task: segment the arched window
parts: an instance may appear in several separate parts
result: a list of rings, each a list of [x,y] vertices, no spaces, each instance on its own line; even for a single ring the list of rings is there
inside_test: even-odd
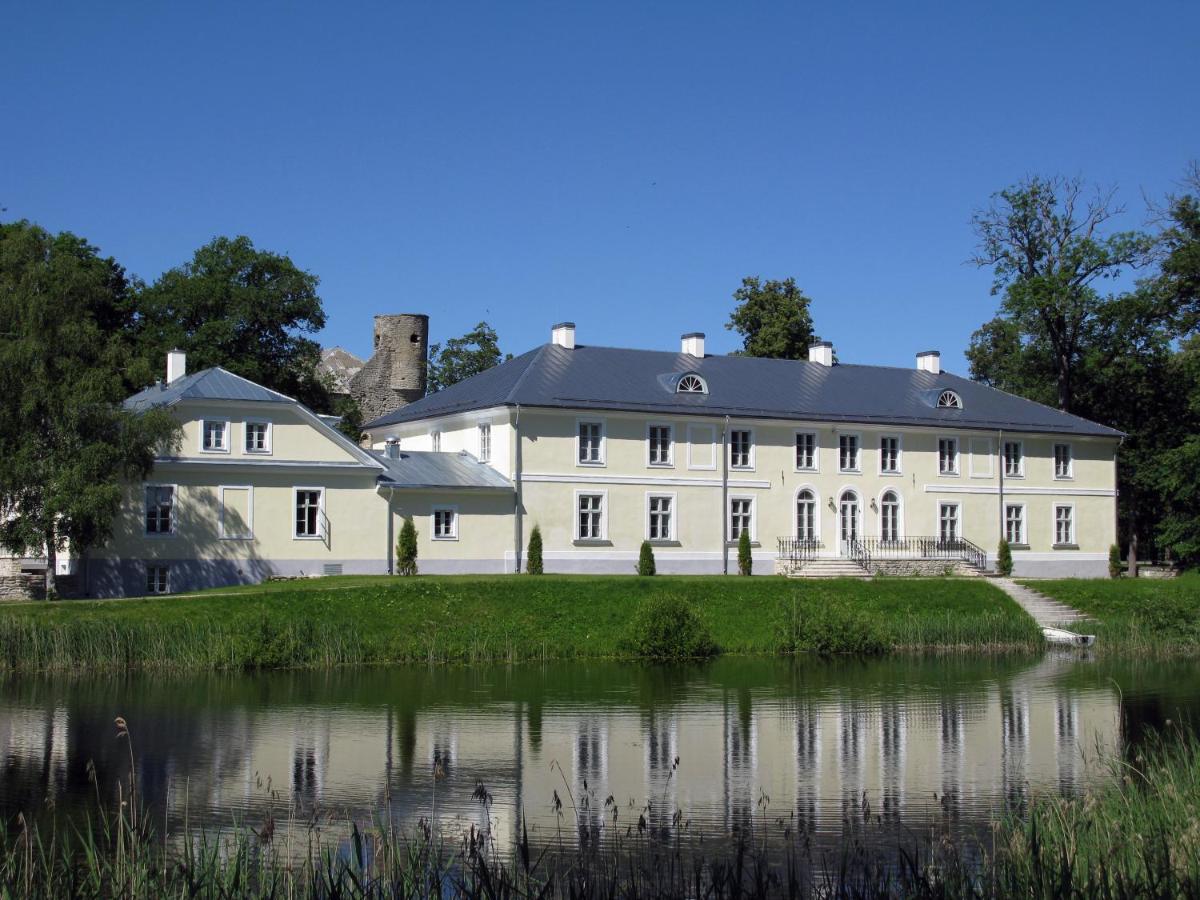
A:
[[[798,493],[796,503],[796,536],[799,541],[816,542],[816,522],[817,506],[814,492],[805,488]]]
[[[859,541],[860,533],[859,508],[858,495],[852,490],[845,490],[840,497],[839,518],[839,528],[841,540],[846,543]]]
[[[945,390],[939,396],[936,404],[938,408],[945,408],[962,409],[963,404],[959,395],[955,392],[951,390]]]
[[[678,383],[677,388],[677,393],[707,393],[707,389],[704,381],[699,376],[692,374],[687,374],[682,377]]]
[[[881,540],[886,542],[900,540],[900,531],[899,516],[900,508],[899,497],[895,491],[889,490],[882,495],[880,517],[881,529]]]

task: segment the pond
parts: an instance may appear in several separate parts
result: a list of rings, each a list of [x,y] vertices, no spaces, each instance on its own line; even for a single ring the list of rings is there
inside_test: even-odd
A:
[[[269,815],[287,829],[389,816],[402,828],[428,821],[446,833],[487,826],[501,851],[516,843],[523,812],[533,841],[575,841],[581,833],[721,836],[748,829],[768,835],[806,829],[819,846],[836,846],[852,823],[870,821],[878,834],[902,840],[938,833],[983,835],[996,816],[1020,809],[1035,792],[1075,794],[1110,774],[1096,759],[1168,720],[1192,721],[1200,703],[1200,663],[1163,663],[1049,654],[1037,657],[905,656],[871,660],[724,658],[701,665],[665,667],[595,661],[508,667],[355,669],[214,675],[10,679],[0,686],[0,812],[10,827],[19,814],[59,829],[117,805],[119,790],[127,796],[131,757],[138,790],[161,832],[244,823],[259,828]],[[116,737],[115,717],[128,720],[131,744]]]

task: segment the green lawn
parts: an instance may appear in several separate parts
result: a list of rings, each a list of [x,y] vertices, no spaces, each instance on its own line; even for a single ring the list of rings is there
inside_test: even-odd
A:
[[[1173,579],[1067,580],[1023,582],[1028,586],[1069,605],[1094,618],[1096,635],[1098,648],[1132,652],[1186,653],[1200,651],[1200,574],[1192,573]]]
[[[343,665],[403,662],[456,662],[630,656],[631,620],[642,603],[667,594],[691,603],[722,653],[771,653],[813,649],[826,652],[948,648],[1035,648],[1041,641],[1034,623],[998,589],[982,580],[929,578],[819,581],[728,577],[542,576],[373,578],[346,576],[211,591],[193,595],[117,601],[74,601],[13,605],[0,610],[0,667],[25,670],[159,666],[194,669]]]

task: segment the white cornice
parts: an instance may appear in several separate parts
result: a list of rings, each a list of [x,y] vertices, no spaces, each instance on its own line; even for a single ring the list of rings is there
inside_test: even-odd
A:
[[[520,477],[525,482],[561,483],[584,484],[616,484],[662,486],[686,486],[719,487],[723,484],[720,478],[693,478],[678,476],[620,476],[592,474],[566,474],[526,473]],[[772,485],[768,480],[730,479],[727,483],[731,489],[770,489]]]
[[[1099,488],[1057,487],[1038,487],[1016,486],[1010,487],[1006,484],[1004,491],[1004,496],[1035,495],[1092,496],[1115,497],[1117,494],[1116,490]],[[997,496],[1000,492],[999,486],[971,485],[945,485],[927,483],[922,487],[926,493],[988,494]]]

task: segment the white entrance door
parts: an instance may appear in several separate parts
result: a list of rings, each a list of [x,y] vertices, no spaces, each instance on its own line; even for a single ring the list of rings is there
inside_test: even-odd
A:
[[[847,491],[842,494],[840,502],[839,521],[839,553],[844,556],[849,554],[849,543],[859,539],[860,527],[860,518],[858,498],[854,493]]]

